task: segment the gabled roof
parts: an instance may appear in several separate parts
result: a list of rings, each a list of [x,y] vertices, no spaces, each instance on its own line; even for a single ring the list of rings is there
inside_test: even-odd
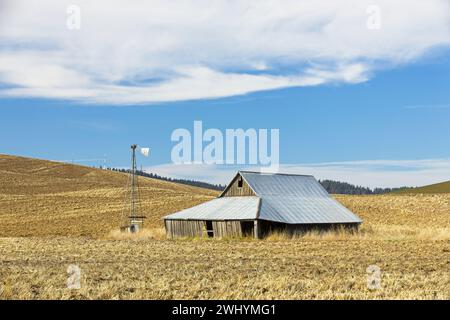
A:
[[[164,217],[166,219],[195,220],[227,220],[231,219],[236,220],[253,220],[257,218],[260,202],[260,198],[252,196],[245,196],[241,197],[227,197],[217,198],[193,207],[186,209]]]
[[[181,211],[164,218],[171,219],[202,219],[232,220],[259,219],[291,224],[349,223],[361,223],[362,220],[334,199],[328,193],[314,177],[309,175],[281,174],[239,171],[232,181],[240,174],[256,196],[233,197],[225,197],[224,195],[230,186],[226,188],[219,198],[195,207]]]
[[[288,195],[305,197],[318,196],[328,196],[327,192],[316,180],[313,176],[309,175],[281,174],[251,172],[247,171],[239,171],[241,175],[249,185],[254,192],[259,196],[268,195]]]
[[[261,207],[259,215],[259,219],[279,222],[291,224],[310,224],[333,223],[360,223],[363,221],[334,199],[330,197],[326,198],[322,197],[305,197],[300,199],[294,196],[263,196],[261,203]]]
[[[264,173],[244,171],[240,171],[239,173],[258,197],[262,198],[259,219],[294,224],[340,223],[360,223],[363,221],[333,198],[329,194],[313,176],[309,175],[285,174]]]

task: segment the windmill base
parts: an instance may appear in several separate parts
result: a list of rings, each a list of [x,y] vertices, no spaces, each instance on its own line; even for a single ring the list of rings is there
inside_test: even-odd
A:
[[[141,231],[141,227],[140,224],[130,224],[132,225],[122,226],[121,228],[121,232],[128,233],[137,233]]]

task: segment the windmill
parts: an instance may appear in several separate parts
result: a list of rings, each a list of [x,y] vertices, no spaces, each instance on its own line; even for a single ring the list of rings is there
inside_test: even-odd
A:
[[[126,232],[135,233],[140,231],[143,227],[144,221],[146,217],[142,215],[142,212],[140,200],[140,192],[138,180],[136,160],[136,149],[138,149],[144,156],[148,157],[149,153],[149,148],[142,148],[135,144],[131,145],[131,171],[130,169],[126,190],[124,210],[122,216],[126,218],[126,222],[127,224],[121,227],[122,232]],[[128,214],[128,217],[125,216]]]

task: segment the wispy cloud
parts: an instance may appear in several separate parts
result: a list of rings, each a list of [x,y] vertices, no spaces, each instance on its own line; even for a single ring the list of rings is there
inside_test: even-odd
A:
[[[329,179],[343,181],[359,185],[371,187],[389,187],[412,186],[420,186],[450,180],[450,159],[424,159],[420,160],[375,160],[353,161],[311,163],[299,164],[286,164],[280,166],[279,172],[303,174],[312,174],[318,179]],[[212,165],[192,164],[194,165],[183,165],[166,164],[147,168],[145,169],[150,172],[155,172],[161,175],[180,178],[194,179],[216,183],[226,184],[236,171],[244,168],[238,166]],[[252,170],[260,170],[256,167],[246,167],[243,169]]]
[[[62,0],[24,1],[11,1],[3,9],[0,24],[0,86],[0,96],[54,98],[93,103],[132,104],[227,97],[265,90],[302,86],[313,86],[331,83],[357,83],[365,81],[377,71],[379,63],[393,67],[414,61],[432,48],[450,44],[450,3],[445,0],[342,0],[338,1],[314,0],[220,1],[160,0],[124,2],[118,0],[76,1],[81,10],[81,30],[70,30],[66,26],[66,9],[74,1]],[[368,5],[378,5],[381,11],[381,30],[367,29]]]

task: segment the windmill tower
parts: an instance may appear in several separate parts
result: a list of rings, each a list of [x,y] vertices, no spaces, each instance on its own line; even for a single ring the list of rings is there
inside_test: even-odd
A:
[[[137,172],[136,155],[136,149],[139,148],[141,153],[145,156],[148,156],[149,152],[149,148],[141,148],[134,144],[131,147],[131,167],[127,184],[126,190],[124,210],[122,215],[125,219],[127,223],[120,228],[124,232],[136,233],[143,229],[144,221],[146,217],[142,215],[142,211],[140,199],[140,192]]]

